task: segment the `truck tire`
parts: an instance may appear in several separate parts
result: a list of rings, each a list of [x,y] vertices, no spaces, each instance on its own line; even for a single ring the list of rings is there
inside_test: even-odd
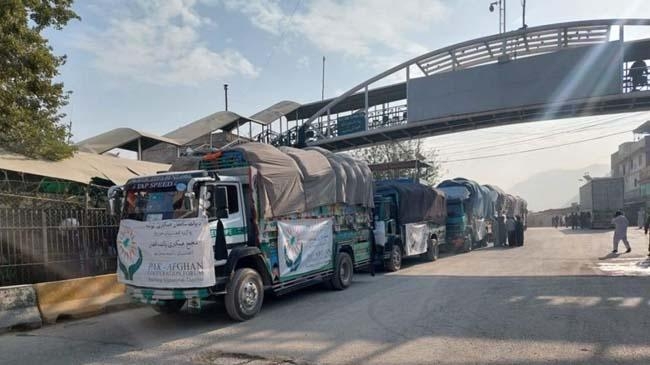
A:
[[[427,241],[427,252],[425,253],[425,257],[427,261],[436,261],[438,258],[439,252],[439,248],[437,239],[433,238],[432,238]]]
[[[162,300],[152,307],[159,313],[164,314],[171,314],[179,312],[181,308],[182,308],[186,301],[185,299],[178,299],[174,300]]]
[[[351,258],[349,254],[345,252],[339,252],[336,257],[334,271],[333,276],[330,280],[331,287],[335,290],[343,290],[351,285],[354,269],[353,263]]]
[[[390,272],[394,272],[400,270],[401,266],[402,258],[401,248],[398,244],[394,243],[391,250],[389,259],[385,263],[385,270]]]
[[[471,252],[473,248],[473,243],[472,236],[471,234],[467,234],[464,241],[463,248],[463,252],[468,253],[466,252]]]
[[[262,279],[258,272],[250,268],[241,268],[236,270],[232,278],[228,283],[226,287],[226,292],[224,300],[225,306],[228,314],[233,320],[240,321],[245,321],[251,319],[260,311],[264,297],[264,289]]]

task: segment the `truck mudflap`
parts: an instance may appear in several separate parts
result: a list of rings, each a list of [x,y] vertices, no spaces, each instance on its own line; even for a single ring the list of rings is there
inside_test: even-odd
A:
[[[185,299],[187,300],[195,298],[204,299],[211,295],[212,293],[209,288],[187,289],[168,289],[146,288],[127,286],[126,292],[134,301],[149,304],[156,304],[160,301],[167,300],[172,300]]]

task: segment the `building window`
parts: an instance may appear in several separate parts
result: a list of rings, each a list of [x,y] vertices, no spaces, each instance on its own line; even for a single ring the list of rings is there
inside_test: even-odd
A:
[[[634,187],[637,187],[638,185],[638,179],[635,178],[634,181]]]

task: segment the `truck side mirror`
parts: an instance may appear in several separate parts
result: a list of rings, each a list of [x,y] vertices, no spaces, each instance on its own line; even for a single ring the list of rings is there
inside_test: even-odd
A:
[[[227,191],[225,187],[218,186],[215,190],[215,201],[216,215],[219,219],[228,217],[228,206]]]
[[[186,192],[184,196],[184,203],[183,201],[184,207],[189,207],[190,212],[191,211],[194,211],[195,207],[194,208],[195,193],[193,192]]]
[[[109,198],[108,203],[108,210],[110,215],[115,215],[115,198]]]

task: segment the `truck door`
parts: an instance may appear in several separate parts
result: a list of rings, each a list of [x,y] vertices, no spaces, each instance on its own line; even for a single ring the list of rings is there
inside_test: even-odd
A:
[[[221,222],[223,223],[225,236],[229,250],[232,245],[241,244],[246,244],[248,240],[244,203],[241,184],[234,182],[221,182],[211,185],[211,189],[225,189],[226,193],[228,210],[227,217],[221,218]],[[213,209],[209,209],[208,215],[211,222],[211,233],[214,238],[216,234],[216,228],[217,222],[216,215]],[[217,207],[216,202],[212,202],[210,207]],[[218,196],[213,191],[212,198]]]

